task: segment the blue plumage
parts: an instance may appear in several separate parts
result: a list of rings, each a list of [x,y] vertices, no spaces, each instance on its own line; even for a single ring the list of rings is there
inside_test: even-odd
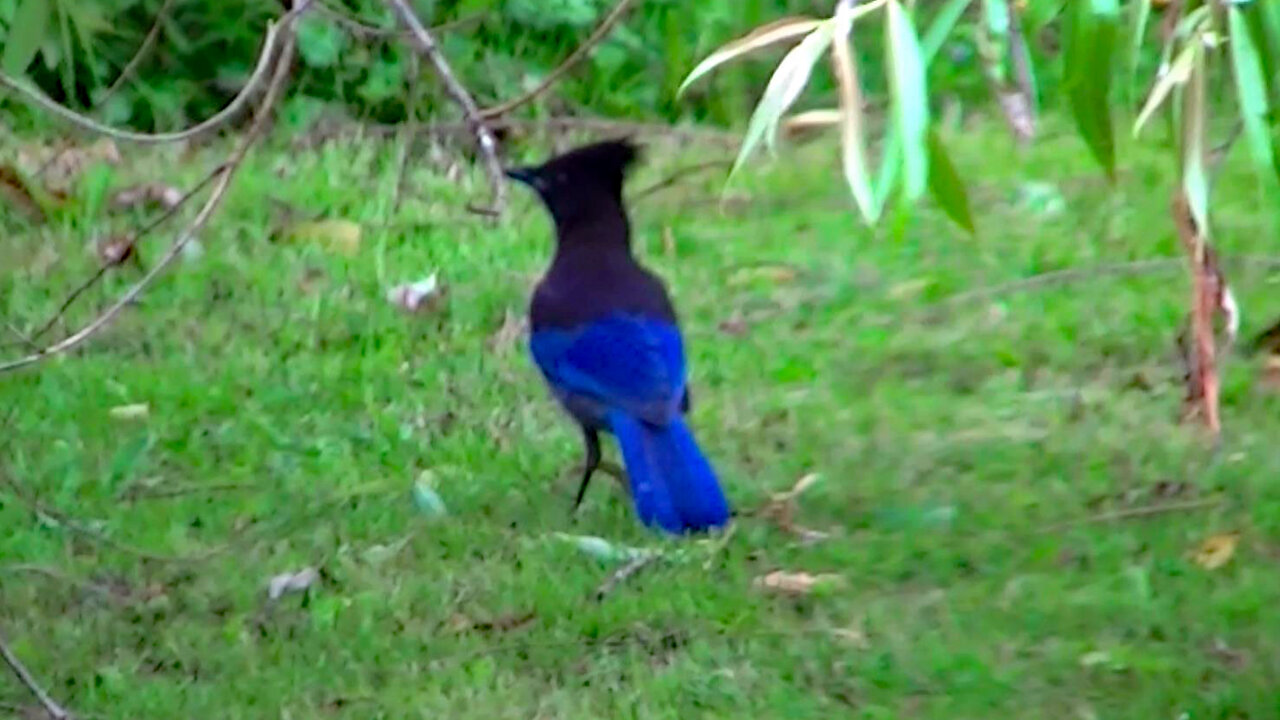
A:
[[[598,433],[604,430],[617,438],[626,467],[632,499],[641,522],[674,533],[712,529],[726,524],[731,513],[715,473],[699,447],[683,417],[688,407],[684,345],[676,317],[661,281],[638,264],[630,252],[629,226],[621,198],[622,177],[635,152],[628,142],[607,142],[581,148],[538,167],[507,172],[536,189],[551,213],[557,228],[557,252],[531,303],[530,352],[557,399],[582,427],[588,457],[575,508],[600,460]]]

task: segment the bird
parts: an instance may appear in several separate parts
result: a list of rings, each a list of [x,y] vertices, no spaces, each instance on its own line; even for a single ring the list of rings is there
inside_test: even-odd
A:
[[[677,535],[718,530],[728,523],[731,511],[718,477],[686,422],[690,404],[684,343],[676,313],[663,281],[639,262],[632,250],[630,223],[622,194],[625,178],[642,150],[630,137],[582,145],[537,165],[506,168],[506,176],[535,190],[555,226],[556,246],[549,266],[534,288],[528,309],[530,355],[557,401],[582,429],[586,462],[571,512],[577,513],[592,475],[601,465],[600,433],[612,434],[620,448],[634,511],[643,525]]]

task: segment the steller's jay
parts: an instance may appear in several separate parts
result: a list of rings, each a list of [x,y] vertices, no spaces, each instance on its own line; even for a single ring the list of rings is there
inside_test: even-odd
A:
[[[639,264],[631,252],[629,223],[622,197],[623,178],[639,152],[630,140],[611,140],[581,147],[537,166],[508,169],[506,175],[535,189],[554,221],[557,239],[553,261],[534,291],[530,307],[530,352],[557,399],[582,428],[587,460],[573,508],[580,506],[591,476],[601,463],[599,431],[612,433],[619,443],[636,512],[643,523],[677,534],[724,526],[731,514],[715,473],[696,442],[684,418],[689,406],[683,341],[676,316],[662,281]]]

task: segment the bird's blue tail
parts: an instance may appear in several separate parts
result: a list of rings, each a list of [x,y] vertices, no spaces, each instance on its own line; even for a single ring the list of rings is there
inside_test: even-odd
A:
[[[657,525],[670,532],[703,531],[725,525],[729,519],[729,508],[714,471],[702,453],[683,418],[677,417],[665,426],[651,425],[619,411],[609,414],[610,425],[621,449],[637,514],[646,525]]]

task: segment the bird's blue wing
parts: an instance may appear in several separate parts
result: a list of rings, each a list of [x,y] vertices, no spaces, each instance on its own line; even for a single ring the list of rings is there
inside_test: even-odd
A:
[[[531,334],[530,345],[535,361],[553,387],[559,392],[597,402],[609,408],[623,411],[652,422],[666,422],[675,413],[683,396],[685,381],[685,362],[682,339],[678,327],[666,321],[629,315],[615,314],[574,329],[540,329]]]

